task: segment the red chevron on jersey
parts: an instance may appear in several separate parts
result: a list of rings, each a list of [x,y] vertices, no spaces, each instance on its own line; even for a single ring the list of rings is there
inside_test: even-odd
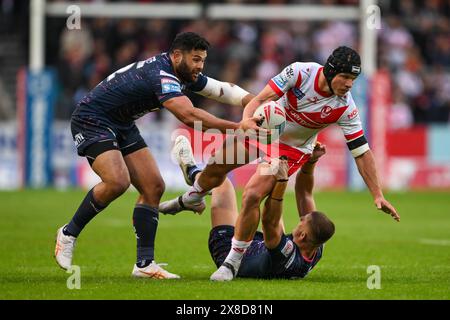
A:
[[[360,137],[361,136],[365,135],[364,134],[363,130],[359,130],[358,132],[351,134],[345,135],[346,140],[349,141],[353,140]]]
[[[344,113],[347,110],[348,106],[344,106],[333,109],[332,107],[326,105],[322,108],[320,112],[307,112],[309,113],[304,112],[303,114],[309,118],[312,121],[318,124],[329,124],[337,122],[339,119]]]
[[[289,90],[287,93],[287,96],[289,104],[293,109],[297,109],[298,104],[297,103],[297,99],[293,92],[291,91],[293,90]]]

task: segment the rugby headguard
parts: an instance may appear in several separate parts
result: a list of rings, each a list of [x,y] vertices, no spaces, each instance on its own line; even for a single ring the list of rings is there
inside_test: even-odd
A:
[[[361,73],[361,62],[359,54],[354,50],[348,47],[344,46],[340,46],[334,50],[332,54],[328,58],[323,70],[324,75],[326,79],[331,92],[333,92],[331,85],[332,80],[337,74],[342,73],[348,73],[357,76]]]

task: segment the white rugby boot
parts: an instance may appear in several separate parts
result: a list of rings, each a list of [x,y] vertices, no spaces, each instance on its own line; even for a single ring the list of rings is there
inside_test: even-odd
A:
[[[195,160],[193,154],[190,142],[186,137],[181,135],[176,138],[172,151],[172,155],[179,165],[182,171],[185,180],[188,185],[192,186],[194,182],[189,178],[188,171],[189,167],[196,166]]]
[[[169,214],[174,215],[180,212],[185,210],[192,211],[201,215],[206,207],[206,202],[203,198],[200,202],[185,203],[182,198],[184,196],[179,196],[179,197],[169,200],[163,202],[159,204],[159,212],[165,214]]]
[[[192,211],[201,215],[205,209],[206,205],[204,198],[198,199],[191,199],[188,192],[183,195],[173,199],[160,203],[159,208],[160,213],[174,215],[185,210]],[[192,186],[195,183],[189,178],[188,171],[189,168],[196,165],[191,146],[189,140],[184,136],[178,136],[175,141],[172,151],[172,155],[179,165],[182,171],[185,180],[188,185]]]
[[[160,266],[163,264],[158,264],[153,261],[151,261],[153,262],[146,267],[142,268],[137,267],[137,265],[135,264],[132,272],[132,276],[135,277],[141,278],[162,279],[178,279],[181,277],[178,275],[174,274],[167,271]]]
[[[233,268],[231,264],[225,263],[224,263],[210,276],[210,280],[213,281],[229,281],[233,280],[234,276]]]
[[[60,267],[66,270],[70,268],[72,264],[73,253],[75,248],[76,238],[72,236],[66,236],[63,232],[63,228],[67,226],[65,225],[57,230],[56,241],[54,257],[55,257],[56,261]]]

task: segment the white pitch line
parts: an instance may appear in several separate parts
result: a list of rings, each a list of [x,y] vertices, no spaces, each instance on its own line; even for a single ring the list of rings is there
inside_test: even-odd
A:
[[[424,244],[434,245],[445,246],[450,246],[450,240],[434,239],[419,239],[419,243]]]

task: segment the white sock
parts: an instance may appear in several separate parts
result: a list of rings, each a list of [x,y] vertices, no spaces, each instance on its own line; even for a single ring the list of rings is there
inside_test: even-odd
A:
[[[203,199],[207,192],[204,192],[202,188],[201,188],[196,180],[194,183],[182,197],[183,201],[190,202],[199,202]]]
[[[235,274],[237,273],[241,263],[243,256],[248,248],[252,242],[253,241],[240,241],[234,238],[233,236],[232,241],[232,247],[230,251],[225,260],[225,261],[233,266]]]

